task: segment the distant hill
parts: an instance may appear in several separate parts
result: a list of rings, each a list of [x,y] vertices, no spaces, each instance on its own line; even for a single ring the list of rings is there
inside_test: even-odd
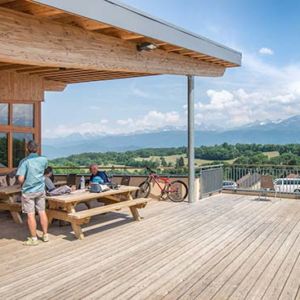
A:
[[[122,152],[130,150],[134,150],[143,148],[162,147],[179,147],[187,144],[187,132],[184,130],[175,130],[169,129],[155,132],[139,133],[128,135],[112,135],[102,136],[74,134],[65,138],[47,139],[43,139],[43,153],[50,158],[61,157],[86,152],[102,152],[113,151]],[[277,144],[300,143],[300,116],[295,116],[290,118],[276,122],[255,123],[231,130],[223,131],[195,130],[195,146],[220,144],[226,142],[231,144],[242,143]]]

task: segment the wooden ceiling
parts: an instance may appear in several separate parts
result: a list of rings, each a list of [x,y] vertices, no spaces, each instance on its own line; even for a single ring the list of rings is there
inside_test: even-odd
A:
[[[169,53],[175,53],[175,54],[192,58],[197,61],[201,61],[227,68],[236,66],[236,65],[226,61],[199,53],[160,41],[156,40],[106,24],[82,17],[69,14],[63,11],[35,3],[29,0],[0,0],[0,7],[10,9],[41,18],[51,20],[51,22],[57,22],[61,24],[66,24],[79,27],[89,31],[96,32],[106,35],[115,37],[128,42],[138,44],[145,42],[149,42],[154,44],[160,49]],[[46,67],[27,65],[17,65],[0,62],[0,71],[14,71],[25,74],[40,76],[47,80],[58,81],[66,84],[84,82],[115,79],[154,75],[156,74],[143,73],[123,72],[98,71],[92,70],[73,69]]]

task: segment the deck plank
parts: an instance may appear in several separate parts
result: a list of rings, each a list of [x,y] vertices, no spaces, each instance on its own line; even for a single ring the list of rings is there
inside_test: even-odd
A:
[[[143,212],[146,218],[137,224],[121,212],[98,216],[87,227],[88,233],[84,241],[76,241],[69,232],[69,228],[54,226],[50,228],[51,238],[50,243],[31,248],[22,247],[21,241],[26,235],[26,228],[15,224],[4,214],[0,214],[0,294],[2,299],[18,299],[22,298],[39,299],[173,299],[257,299],[299,299],[300,255],[300,202],[292,200],[255,201],[254,197],[228,194],[219,194],[191,205],[184,203],[156,202],[149,205]]]
[[[244,261],[239,265],[237,265],[238,269],[232,269],[237,262],[236,262],[226,270],[226,273],[220,274],[222,280],[220,283],[220,288],[218,289],[216,288],[211,290],[216,293],[211,299],[227,299],[233,294],[235,290],[252,270],[263,263],[263,260],[266,254],[271,255],[277,252],[279,248],[293,229],[297,224],[299,220],[299,212],[294,213],[290,210],[291,218],[285,218],[282,223],[279,223],[276,229],[250,256],[246,256]],[[216,285],[216,279],[213,284]],[[245,253],[242,255],[245,256]]]

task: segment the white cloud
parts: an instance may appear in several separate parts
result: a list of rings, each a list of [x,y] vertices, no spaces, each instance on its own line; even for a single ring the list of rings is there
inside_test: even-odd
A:
[[[271,49],[266,47],[261,47],[263,48],[259,49],[259,53],[263,55],[273,55],[274,53],[275,52]]]
[[[215,88],[207,90],[207,99],[196,103],[195,107],[196,111],[196,123],[206,128],[221,129],[226,129],[248,124],[257,121],[275,120],[288,118],[294,115],[300,114],[300,64],[286,65],[281,67],[268,63],[264,62],[256,55],[245,52],[243,55],[243,65],[240,71],[240,76],[236,81],[234,86],[225,84],[220,88],[222,81]]]
[[[153,110],[148,113],[142,117],[137,119],[130,118],[123,120],[118,120],[117,123],[119,125],[126,126],[127,130],[131,131],[130,132],[138,130],[145,130],[162,128],[168,126],[176,126],[181,124],[181,118],[179,113],[174,111],[164,113]]]
[[[101,135],[108,134],[127,134],[139,131],[154,130],[162,128],[169,126],[175,127],[182,126],[184,120],[179,113],[175,111],[167,112],[161,112],[153,110],[142,116],[138,118],[133,118],[121,119],[114,122],[109,122],[108,120],[104,119],[94,123],[92,122],[86,122],[78,124],[73,124],[70,126],[60,125],[55,128],[51,130],[46,130],[43,135],[48,138],[57,137],[62,137],[77,133],[84,135],[89,134]]]
[[[244,125],[257,121],[275,120],[287,118],[294,115],[300,114],[300,64],[280,66],[265,62],[256,54],[249,53],[243,51],[243,67],[230,73],[226,78],[210,80],[203,86],[203,78],[199,79],[199,88],[196,87],[196,96],[204,86],[208,86],[205,97],[199,95],[200,103],[196,97],[195,112],[195,119],[197,124],[206,129],[226,129]],[[126,134],[138,131],[145,131],[154,130],[166,127],[182,127],[186,125],[186,105],[184,108],[167,112],[152,110],[140,116],[131,115],[129,110],[124,117],[117,120],[109,120],[104,119],[97,122],[87,122],[66,126],[62,125],[45,132],[46,137],[63,136],[78,132],[82,134]],[[156,86],[154,89],[141,89],[133,85],[128,88],[129,94],[149,99],[155,98],[160,99],[164,98],[168,95],[168,105],[178,98],[185,99],[185,94],[180,94],[179,91],[185,90],[185,85],[174,82],[175,89],[169,80],[168,94],[162,93],[163,89]],[[174,92],[171,97],[169,95]]]

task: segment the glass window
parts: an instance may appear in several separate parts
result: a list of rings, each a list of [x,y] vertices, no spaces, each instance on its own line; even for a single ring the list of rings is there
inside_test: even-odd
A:
[[[29,133],[13,133],[13,167],[18,167],[19,163],[27,154],[26,147],[26,143],[31,140],[33,139],[33,134]]]
[[[8,104],[2,103],[0,103],[0,124],[3,125],[8,125]]]
[[[0,169],[3,168],[8,167],[8,135],[5,133],[1,133],[0,131]]]
[[[34,111],[33,104],[13,104],[13,122],[12,122],[14,126],[27,127],[33,127],[34,125],[34,115],[33,117]]]

